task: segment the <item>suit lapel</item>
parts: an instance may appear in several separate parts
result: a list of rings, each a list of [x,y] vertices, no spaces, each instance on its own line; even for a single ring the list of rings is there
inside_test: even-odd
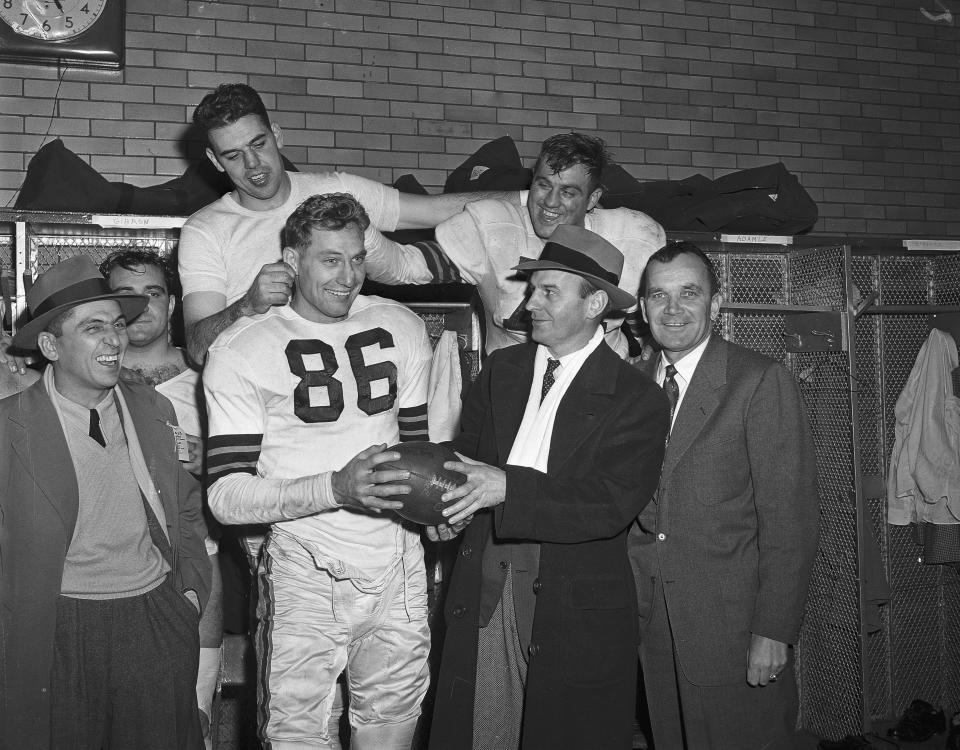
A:
[[[525,346],[517,360],[504,358],[498,367],[493,370],[491,378],[491,399],[493,407],[493,417],[498,453],[502,461],[506,461],[523,418],[533,378],[536,345],[531,344]]]
[[[160,446],[166,447],[163,441],[173,441],[171,428],[162,421],[140,407],[140,401],[144,398],[141,393],[133,393],[130,388],[124,381],[120,381],[120,388],[130,414],[142,452],[149,465],[161,460],[165,461],[174,454],[170,451],[163,450]],[[164,475],[166,471],[158,472],[151,470],[151,474],[154,482],[158,482],[158,476]]]
[[[610,397],[615,388],[617,375],[616,361],[610,361],[610,354],[616,359],[605,343],[601,343],[587,359],[569,386],[558,408],[551,439],[548,465],[551,473],[558,472],[601,421],[601,417],[609,410],[611,403]]]
[[[694,373],[677,413],[667,446],[662,472],[662,477],[669,477],[678,462],[701,432],[709,419],[720,403],[720,391],[726,384],[726,371],[727,349],[724,341],[715,335],[710,340]]]
[[[12,449],[19,458],[24,471],[29,473],[31,481],[57,511],[71,535],[76,519],[79,500],[76,476],[64,433],[42,380],[20,394],[21,408],[10,415]]]
[[[171,530],[178,511],[177,503],[178,499],[177,486],[181,468],[173,449],[173,436],[170,426],[156,416],[155,410],[148,410],[142,407],[141,402],[146,396],[140,392],[134,393],[125,381],[120,381],[119,385],[131,417],[138,442],[151,478],[161,503],[168,539],[171,539]],[[160,508],[153,507],[154,515],[160,519]],[[157,398],[154,392],[151,397]]]

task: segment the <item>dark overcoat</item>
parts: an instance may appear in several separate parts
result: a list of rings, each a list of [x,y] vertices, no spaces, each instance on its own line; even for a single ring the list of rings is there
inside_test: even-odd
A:
[[[430,740],[431,750],[469,750],[471,746],[479,623],[488,619],[497,602],[481,601],[482,558],[489,538],[540,542],[540,563],[534,590],[536,597],[521,744],[523,750],[630,749],[636,690],[636,594],[626,549],[627,529],[656,489],[669,416],[668,400],[651,379],[623,362],[604,343],[591,353],[561,399],[554,423],[547,472],[506,464],[522,420],[532,382],[536,344],[523,344],[493,352],[468,396],[462,418],[462,431],[452,446],[465,455],[506,470],[506,502],[478,514],[465,531],[445,601],[446,633]]]

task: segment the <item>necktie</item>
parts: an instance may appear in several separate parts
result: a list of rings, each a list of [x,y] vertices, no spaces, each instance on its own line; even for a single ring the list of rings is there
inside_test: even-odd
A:
[[[90,413],[89,436],[97,442],[103,447],[106,447],[106,442],[100,426],[100,420],[98,411],[95,409],[91,409]]]
[[[675,379],[677,371],[673,364],[668,364],[665,369],[665,378],[662,386],[670,402],[670,413],[672,421],[679,397],[679,386]]]
[[[546,370],[544,374],[541,395],[541,404],[555,381],[554,372],[560,364],[559,359],[548,358]]]

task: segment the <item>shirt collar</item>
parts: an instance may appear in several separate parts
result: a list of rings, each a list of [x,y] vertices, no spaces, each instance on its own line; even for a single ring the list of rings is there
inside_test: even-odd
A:
[[[538,345],[537,356],[545,365],[547,359],[559,359],[560,363],[559,367],[562,368],[574,360],[585,356],[593,351],[604,339],[604,332],[602,326],[598,326],[592,337],[584,346],[579,349],[557,358],[552,356],[546,346]]]
[[[711,337],[708,335],[699,345],[676,362],[673,363],[678,375],[684,382],[689,383]],[[661,352],[657,370],[657,382],[662,383],[665,377],[665,369],[668,363]]]
[[[61,393],[57,388],[54,380],[51,376],[50,381],[50,387],[53,397],[57,399],[63,412],[72,416],[85,420],[89,419],[90,408],[79,404],[73,401]],[[94,407],[102,416],[106,414],[106,410],[113,398],[113,391],[112,389],[105,394],[103,399]]]

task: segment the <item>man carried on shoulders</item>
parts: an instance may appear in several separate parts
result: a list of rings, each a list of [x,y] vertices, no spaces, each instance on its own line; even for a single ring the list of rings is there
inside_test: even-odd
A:
[[[603,237],[623,254],[623,267],[618,287],[634,296],[647,258],[663,245],[666,237],[661,226],[646,214],[624,208],[604,209],[597,207],[603,192],[601,176],[610,159],[602,140],[576,132],[554,135],[543,142],[535,167],[531,188],[526,195],[526,206],[508,200],[488,199],[468,203],[463,211],[436,226],[436,241],[416,243],[421,253],[411,252],[411,247],[384,240],[371,249],[368,259],[372,278],[389,283],[411,283],[464,282],[477,285],[486,313],[486,352],[530,339],[530,320],[524,307],[527,284],[513,269],[523,256],[536,258],[559,226],[569,225],[583,227]],[[628,343],[620,328],[628,311],[615,311],[603,324],[608,343],[621,358],[627,355]]]

